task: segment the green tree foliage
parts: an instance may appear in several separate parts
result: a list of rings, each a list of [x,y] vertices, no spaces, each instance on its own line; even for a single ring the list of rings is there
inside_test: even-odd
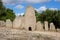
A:
[[[38,21],[45,22],[43,21],[48,21],[49,23],[53,22],[56,27],[56,28],[60,28],[60,10],[51,10],[47,9],[46,11],[42,11],[42,13],[37,13],[39,12],[35,11],[36,16],[36,20]]]
[[[4,7],[2,1],[0,0],[0,20],[6,21],[6,19],[11,19],[9,20],[13,21],[15,17],[14,11],[13,13],[13,10],[9,9]]]
[[[0,15],[5,12],[5,7],[3,5],[2,1],[0,0]]]
[[[15,13],[14,15],[13,10],[9,9],[7,9],[6,12],[6,19],[11,19],[9,20],[13,21],[15,17]]]

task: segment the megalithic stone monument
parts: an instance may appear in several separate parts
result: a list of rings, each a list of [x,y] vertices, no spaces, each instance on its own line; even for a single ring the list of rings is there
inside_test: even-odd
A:
[[[6,27],[8,28],[12,28],[12,24],[13,25],[11,20],[9,19],[7,19],[6,22]]]
[[[37,22],[36,26],[36,30],[39,31],[43,31],[44,29],[43,30],[43,25],[40,21],[38,22]]]
[[[20,29],[21,25],[21,17],[16,17],[14,21],[13,22],[13,28],[18,29]]]
[[[50,23],[50,29],[51,31],[55,31],[55,25],[52,23]]]
[[[27,30],[34,31],[35,29],[36,22],[35,11],[33,7],[31,6],[27,6],[25,13],[25,29]]]
[[[45,21],[44,24],[46,32],[47,30],[48,32],[48,21]]]
[[[4,21],[0,21],[0,27],[5,27],[5,22]]]

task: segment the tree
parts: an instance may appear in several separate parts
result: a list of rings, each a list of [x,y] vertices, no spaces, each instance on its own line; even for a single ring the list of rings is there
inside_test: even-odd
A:
[[[14,12],[12,11],[14,10],[8,9],[7,8],[3,6],[2,0],[0,0],[0,20],[6,21],[6,19],[10,19],[12,22],[14,20],[15,16]]]
[[[49,23],[53,22],[55,26],[55,28],[60,28],[60,10],[51,10],[47,9],[46,11],[42,11],[42,13],[37,13],[39,12],[35,11],[36,16],[36,20],[39,21],[43,22],[44,24],[44,21],[48,21]]]
[[[6,19],[10,19],[12,22],[15,18],[15,13],[14,15],[13,10],[9,9],[7,9],[6,12]]]
[[[2,0],[0,0],[0,20],[4,20],[7,19],[3,16],[6,16],[5,11],[5,7],[3,5]]]

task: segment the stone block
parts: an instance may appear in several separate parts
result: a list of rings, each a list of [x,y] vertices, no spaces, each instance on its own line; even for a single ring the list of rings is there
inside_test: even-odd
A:
[[[45,21],[44,24],[46,32],[47,30],[48,32],[48,21]]]
[[[50,30],[54,31],[55,29],[55,25],[52,23],[50,23]]]
[[[25,19],[25,28],[27,31],[31,30],[29,31],[34,31],[35,29],[36,22],[35,11],[33,7],[31,6],[27,6],[25,13],[25,17],[24,15]]]
[[[0,21],[0,27],[5,27],[5,22],[4,21]]]
[[[6,27],[8,28],[12,28],[12,21],[9,19],[7,19],[6,22]]]
[[[21,26],[21,17],[16,17],[14,21],[13,22],[13,28],[19,29]]]
[[[39,31],[43,31],[44,29],[43,30],[43,25],[40,21],[38,22],[37,22],[36,26],[36,30]]]

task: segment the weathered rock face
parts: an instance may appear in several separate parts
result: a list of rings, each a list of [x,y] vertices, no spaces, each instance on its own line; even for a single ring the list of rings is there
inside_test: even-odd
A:
[[[0,27],[5,27],[5,22],[4,21],[0,21]]]
[[[57,32],[60,32],[60,29],[57,28]]]
[[[21,22],[21,27],[19,27],[23,30],[25,30],[25,17],[22,16],[21,19],[22,17],[21,21],[22,23]]]
[[[47,30],[48,32],[48,21],[45,21],[44,24],[46,32]]]
[[[39,21],[38,23],[37,21],[36,27],[36,31],[43,31],[44,29],[43,28],[43,24]]]
[[[50,29],[51,31],[55,31],[56,30],[54,24],[52,23],[50,23]]]
[[[24,30],[29,30],[27,31],[32,30],[30,31],[34,30],[35,30],[36,20],[34,8],[30,6],[28,6],[25,13],[25,16],[21,16],[16,18],[13,22],[13,28],[18,28]]]
[[[60,36],[57,36],[49,35],[48,36],[49,32],[45,33],[47,32],[36,32],[32,31],[34,32],[28,31],[24,31],[13,29],[11,29],[7,28],[9,29],[5,28],[0,28],[0,40],[60,40]],[[56,33],[56,34],[54,32],[54,35],[57,35],[57,34],[60,35],[60,34]],[[48,33],[48,34],[47,35],[47,33]]]
[[[25,13],[25,26],[26,30],[32,29],[30,30],[35,30],[36,20],[34,8],[30,6],[28,6]]]
[[[6,22],[6,27],[8,28],[12,28],[12,21],[9,19],[7,19]]]
[[[13,22],[13,28],[17,28],[16,29],[18,28],[18,30],[21,26],[21,17],[16,17],[14,21]]]

